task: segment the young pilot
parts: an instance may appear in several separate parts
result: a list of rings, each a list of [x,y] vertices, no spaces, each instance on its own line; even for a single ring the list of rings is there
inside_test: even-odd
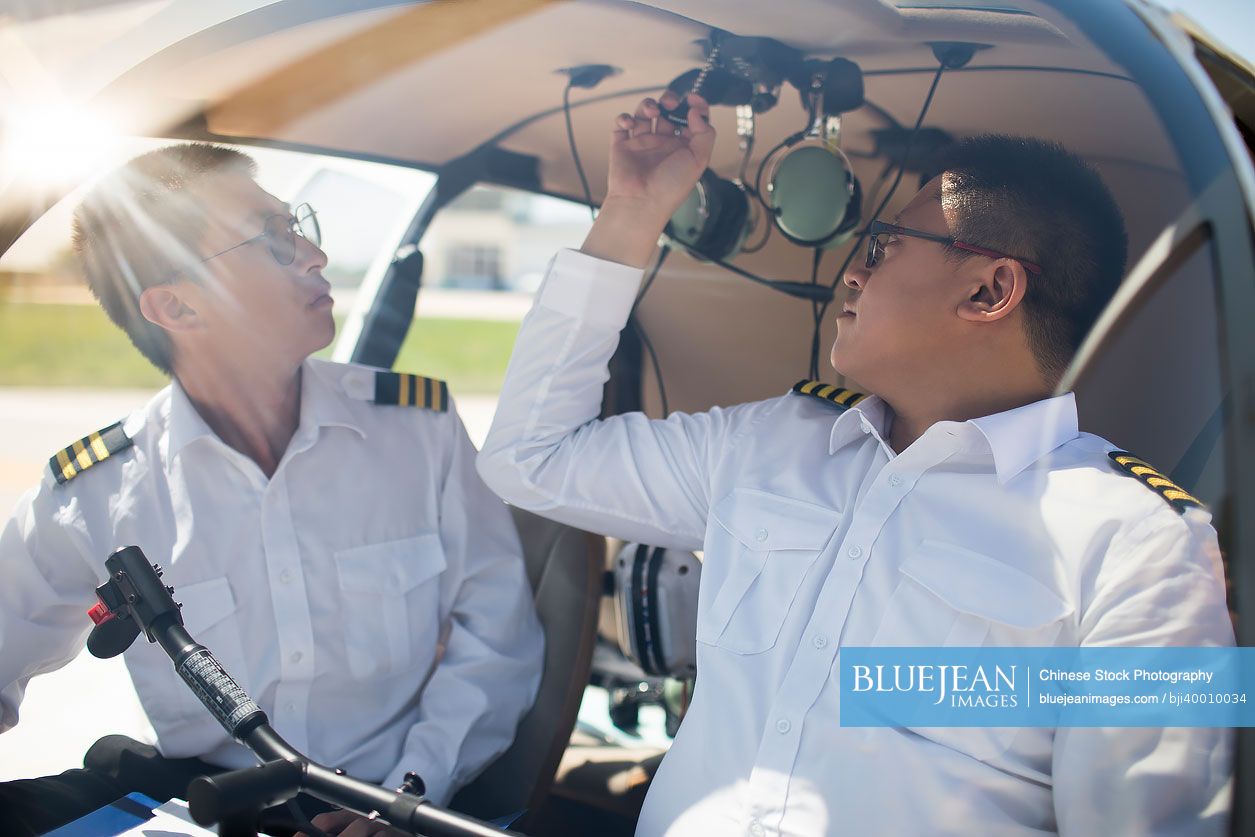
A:
[[[1168,835],[1225,834],[1231,753],[1228,731],[1209,729],[841,728],[836,658],[844,646],[1232,646],[1216,533],[1198,502],[1102,439],[1079,431],[1074,395],[1053,393],[1066,366],[1122,279],[1127,237],[1119,209],[1096,173],[1058,145],[1027,139],[982,136],[959,143],[891,225],[873,222],[867,255],[843,276],[850,293],[840,313],[831,366],[876,394],[870,396],[809,381],[778,398],[657,421],[636,412],[598,420],[607,368],[660,232],[708,165],[715,137],[700,97],[690,97],[689,127],[674,131],[649,99],[614,125],[607,197],[581,251],[559,251],[519,336],[492,431],[479,458],[479,473],[506,500],[567,523],[641,543],[705,552],[697,616],[698,678],[690,709],[648,792],[637,834]]]

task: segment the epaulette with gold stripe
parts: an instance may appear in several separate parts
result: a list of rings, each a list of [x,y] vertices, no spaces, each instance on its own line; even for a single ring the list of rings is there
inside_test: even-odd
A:
[[[377,404],[423,407],[437,412],[446,412],[448,408],[448,390],[446,382],[411,374],[380,370],[375,372],[375,388],[373,401]]]
[[[866,398],[865,394],[817,381],[809,380],[802,380],[793,386],[791,391],[798,394],[809,396],[830,402],[842,408],[850,408]]]
[[[56,453],[49,462],[52,473],[58,484],[64,484],[92,466],[132,446],[133,442],[123,430],[122,423],[118,422],[75,442],[70,446]]]
[[[1193,507],[1204,508],[1204,504],[1147,463],[1127,451],[1116,450],[1108,453],[1109,458],[1124,472],[1134,477],[1157,493],[1179,513],[1183,515],[1187,508]]]

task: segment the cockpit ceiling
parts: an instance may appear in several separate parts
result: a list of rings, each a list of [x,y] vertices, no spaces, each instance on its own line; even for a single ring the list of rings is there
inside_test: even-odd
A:
[[[847,57],[862,67],[868,105],[843,116],[841,141],[864,188],[876,183],[887,162],[873,154],[877,129],[914,125],[938,65],[932,42],[983,44],[966,67],[944,73],[924,124],[959,137],[987,131],[1057,140],[1096,164],[1124,209],[1130,236],[1130,264],[1183,210],[1191,197],[1171,143],[1142,89],[1046,0],[654,0],[463,0],[409,4],[388,0],[286,0],[221,23],[158,53],[109,86],[104,97],[137,115],[146,132],[289,145],[437,168],[506,133],[499,147],[537,158],[541,191],[583,199],[561,109],[566,67],[609,63],[620,70],[591,90],[572,90],[574,135],[595,202],[603,193],[612,118],[704,60],[702,42],[714,27],[734,34],[775,38],[818,58]],[[782,392],[781,369],[803,373],[813,326],[810,307],[677,253],[637,313],[665,363],[672,408],[693,410]],[[760,116],[748,172],[751,178],[764,154],[806,122],[799,94],[786,84],[776,107]],[[763,251],[738,257],[739,266],[774,278],[805,279],[811,274],[811,252],[776,237]],[[711,167],[732,178],[741,168],[733,108],[719,106],[712,117],[720,136]],[[838,302],[844,290],[835,274],[850,252],[847,244],[825,258],[820,282],[836,282]],[[890,216],[908,200],[919,180],[911,173],[885,209]],[[830,346],[836,323],[823,320],[820,346]],[[656,405],[652,379],[646,376],[645,398]]]
[[[986,4],[864,0],[781,0],[771,3],[700,0],[642,3],[619,0],[462,0],[370,9],[269,32],[249,32],[248,19],[235,19],[157,55],[116,84],[112,96],[140,95],[160,104],[170,127],[192,117],[213,135],[284,142],[437,167],[529,117],[547,113],[503,143],[503,147],[539,157],[545,191],[579,196],[560,109],[566,66],[608,63],[622,70],[591,91],[574,90],[576,136],[595,191],[604,178],[606,135],[613,115],[702,61],[701,41],[714,26],[739,34],[774,37],[820,57],[843,55],[865,70],[867,97],[900,123],[912,124],[937,64],[928,43],[953,40],[990,45],[941,83],[927,123],[959,135],[988,130],[1045,135],[1087,155],[1160,171],[1177,167],[1166,138],[1139,90],[1056,11],[1036,2]],[[764,152],[805,120],[796,91],[786,86],[779,106],[759,119],[757,148]],[[871,130],[886,126],[885,119],[864,108],[848,116],[842,145],[855,151],[872,149]],[[735,142],[721,143],[716,168],[738,163]],[[716,126],[731,137],[735,120],[731,107],[716,111]],[[236,36],[224,44],[223,26]]]

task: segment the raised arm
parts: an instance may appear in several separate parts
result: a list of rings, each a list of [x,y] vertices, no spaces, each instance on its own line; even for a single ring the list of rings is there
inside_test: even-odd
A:
[[[562,251],[553,260],[535,305],[522,324],[493,426],[478,461],[479,472],[491,488],[514,504],[579,527],[649,543],[695,549],[702,542],[708,505],[709,474],[741,411],[716,411],[655,421],[637,412],[598,421],[608,364],[633,306],[642,271],[668,218],[691,189],[706,166],[714,140],[704,101],[691,96],[690,127],[676,134],[669,122],[657,120],[658,104],[645,99],[634,115],[620,114],[613,133],[608,194],[604,206],[580,252]]]

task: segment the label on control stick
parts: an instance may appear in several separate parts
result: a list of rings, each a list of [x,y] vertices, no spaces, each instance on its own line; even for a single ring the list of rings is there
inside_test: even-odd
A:
[[[201,648],[188,655],[177,667],[178,673],[226,730],[234,737],[239,724],[252,714],[262,711],[221,666],[208,649]]]

